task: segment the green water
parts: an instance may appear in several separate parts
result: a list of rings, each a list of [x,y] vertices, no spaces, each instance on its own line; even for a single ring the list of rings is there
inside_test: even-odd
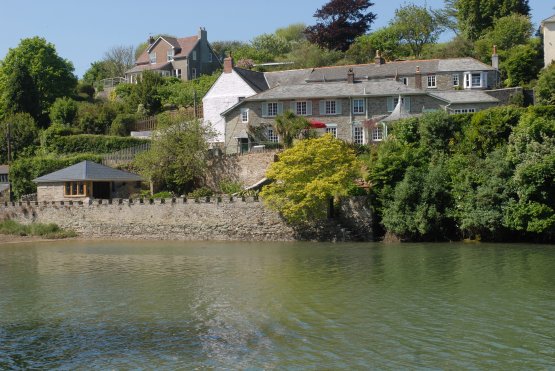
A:
[[[469,245],[457,244],[403,245],[297,243],[86,242],[67,242],[0,245],[0,369],[333,369],[555,369],[555,247],[531,245]]]

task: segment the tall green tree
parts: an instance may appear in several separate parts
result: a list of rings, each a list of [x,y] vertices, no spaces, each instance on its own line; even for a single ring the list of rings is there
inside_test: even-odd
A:
[[[0,91],[5,91],[8,87],[11,76],[15,73],[14,68],[21,63],[26,66],[33,81],[39,96],[39,105],[41,114],[40,121],[43,125],[46,124],[48,111],[50,106],[57,98],[67,96],[73,96],[77,82],[77,78],[73,73],[74,69],[72,63],[58,56],[54,45],[39,37],[34,37],[21,40],[20,44],[15,48],[9,50],[0,67]],[[1,104],[5,111],[13,103],[3,98]]]
[[[388,60],[394,60],[399,57],[403,57],[408,56],[409,53],[405,45],[401,45],[399,32],[395,26],[391,25],[390,26],[381,28],[369,34],[357,37],[355,41],[350,47],[346,54],[354,63],[367,63],[373,59],[377,51],[380,51],[381,56]]]
[[[530,16],[530,8],[528,0],[446,0],[446,7],[452,14],[456,14],[459,28],[466,37],[473,41],[478,39],[489,29],[491,29],[496,19],[507,16],[513,13],[521,14],[526,16]]]
[[[92,63],[88,70],[84,73],[83,77],[83,81],[87,83],[92,85],[97,82],[104,79],[111,77],[110,74],[110,70],[108,64],[108,62],[104,61],[97,61]]]
[[[535,89],[534,88],[536,99],[538,104],[549,105],[555,105],[555,62],[541,71]]]
[[[30,148],[38,144],[38,137],[39,133],[35,121],[31,115],[27,113],[17,113],[7,116],[0,124],[0,163],[4,163],[10,160],[15,160],[22,154],[26,153],[27,149],[32,149]],[[8,140],[11,153],[11,158],[8,160]]]
[[[34,81],[25,63],[17,59],[12,67],[12,73],[7,76],[5,81],[4,88],[1,95],[3,106],[6,113],[26,112],[36,119],[40,116],[41,111],[39,99],[39,93]]]
[[[429,11],[425,6],[420,6],[412,4],[408,4],[401,7],[395,11],[395,16],[391,23],[398,35],[401,41],[407,44],[414,56],[419,58],[425,45],[435,43],[442,31],[442,29],[433,12]]]
[[[307,27],[305,32],[309,41],[327,49],[344,51],[348,50],[349,46],[353,43],[356,37],[364,34],[369,30],[372,23],[375,19],[376,15],[368,10],[374,4],[368,0],[331,0],[315,12],[314,17],[319,20],[315,25]]]

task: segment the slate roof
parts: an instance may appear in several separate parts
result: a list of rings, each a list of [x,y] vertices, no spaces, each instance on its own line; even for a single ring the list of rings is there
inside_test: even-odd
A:
[[[82,161],[82,162],[40,177],[33,180],[36,183],[44,183],[68,181],[142,181],[143,179],[139,175],[119,170],[109,167],[90,161]]]
[[[0,174],[8,174],[9,170],[9,165],[0,165]]]
[[[265,90],[269,88],[265,78],[264,73],[241,68],[234,67],[234,71],[239,74],[242,79],[256,92],[258,93]]]
[[[264,74],[269,88],[273,88],[277,86],[284,85],[290,85],[305,84],[313,70],[312,68],[308,69],[302,69],[279,71],[267,72]],[[345,77],[346,80],[346,74]]]
[[[143,51],[137,59],[136,62],[137,65],[150,63],[149,54],[149,50],[151,47],[159,42],[163,42],[166,41],[175,48],[174,60],[185,57],[190,53],[196,44],[199,40],[198,36],[193,36],[181,38],[175,38],[171,37],[161,36],[148,48]]]
[[[144,64],[135,66],[129,70],[126,71],[126,73],[131,73],[140,72],[148,70],[162,70],[166,68],[171,66],[171,62],[164,62],[166,63],[150,64]]]
[[[550,23],[555,22],[555,15],[552,16],[546,19],[541,22],[542,24],[546,23]]]
[[[458,104],[471,103],[496,103],[500,101],[483,91],[475,90],[465,90],[463,91],[440,91],[428,92],[429,95],[450,103]]]
[[[406,95],[422,95],[427,93],[423,91],[411,88],[397,81],[391,80],[374,80],[376,81],[359,82],[351,84],[343,82],[316,83],[293,85],[281,85],[245,99],[245,101],[262,101],[273,100],[296,99],[321,98],[333,98],[363,96],[388,96],[401,94]]]

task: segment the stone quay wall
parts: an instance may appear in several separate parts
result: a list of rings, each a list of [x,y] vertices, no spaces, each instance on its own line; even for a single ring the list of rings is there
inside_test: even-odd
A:
[[[65,229],[72,229],[84,238],[168,240],[259,241],[280,241],[313,240],[327,241],[372,240],[372,233],[368,224],[361,223],[361,215],[371,217],[365,202],[359,200],[349,201],[347,209],[343,201],[341,217],[316,225],[312,228],[299,228],[287,224],[278,213],[268,209],[256,197],[223,197],[200,199],[175,198],[171,199],[136,200],[121,199],[109,200],[35,202],[37,201],[7,202],[0,204],[0,220],[11,219],[24,224],[37,223],[54,223]],[[356,229],[357,225],[362,228],[362,232]]]

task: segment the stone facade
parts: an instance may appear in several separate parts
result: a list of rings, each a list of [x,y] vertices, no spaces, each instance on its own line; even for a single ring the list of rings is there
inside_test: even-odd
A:
[[[89,201],[91,193],[89,192],[83,196],[65,196],[65,183],[41,183],[37,185],[37,199],[39,202],[48,201]],[[127,198],[140,191],[140,185],[135,182],[111,182],[111,198]]]
[[[191,199],[156,200],[143,202],[124,200],[86,202],[80,204],[76,202],[32,202],[6,203],[0,206],[0,220],[11,219],[26,224],[34,222],[41,223],[55,223],[63,228],[75,230],[84,238],[171,240],[214,240],[259,241],[291,241],[299,239],[359,240],[363,234],[368,241],[373,236],[365,226],[362,232],[354,232],[350,229],[342,226],[338,220],[333,220],[313,228],[298,228],[286,224],[278,214],[265,208],[261,202],[251,198],[244,199],[213,198],[199,202]],[[353,212],[353,207],[366,207],[364,202],[357,202],[347,209],[349,213],[360,215],[369,215],[369,210]],[[343,215],[341,221],[349,221],[349,215]],[[356,227],[359,223],[353,222],[349,224]]]

